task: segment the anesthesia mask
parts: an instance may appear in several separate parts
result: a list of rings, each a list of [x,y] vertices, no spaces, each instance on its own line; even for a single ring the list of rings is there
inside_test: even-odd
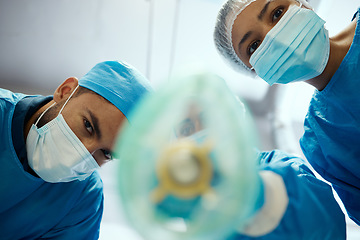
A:
[[[245,107],[230,91],[223,80],[217,76],[205,73],[201,73],[172,79],[168,85],[147,96],[132,114],[132,123],[123,129],[120,133],[115,150],[115,157],[120,158],[119,177],[118,181],[122,205],[126,215],[132,226],[146,239],[152,240],[167,239],[177,240],[196,239],[223,239],[245,224],[259,207],[262,184],[256,171],[257,165],[255,147],[256,139],[252,121]]]

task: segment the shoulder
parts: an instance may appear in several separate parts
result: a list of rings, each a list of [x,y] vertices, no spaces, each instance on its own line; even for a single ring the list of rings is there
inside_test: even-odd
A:
[[[42,238],[51,239],[98,239],[99,235],[100,224],[102,216],[104,199],[103,194],[103,185],[99,174],[96,170],[93,174],[83,181],[75,181],[64,183],[51,184],[51,191],[62,195],[53,200],[58,202],[57,213],[52,215],[58,216],[62,215],[60,220],[52,229],[42,236]],[[64,212],[64,206],[68,208]],[[60,189],[55,189],[57,185]]]
[[[69,182],[59,183],[54,184],[48,183],[44,183],[44,188],[46,185],[46,191],[57,192],[63,192],[62,197],[63,199],[66,194],[66,201],[71,202],[74,208],[80,207],[85,205],[89,206],[91,205],[98,206],[103,200],[103,184],[99,174],[96,170],[89,177],[82,181],[77,180]]]
[[[76,219],[80,221],[83,219],[93,218],[94,216],[102,214],[102,208],[104,199],[103,192],[103,184],[99,174],[96,170],[95,172],[86,179],[82,181],[74,181],[62,184],[63,189],[69,192],[72,192],[72,199],[71,201],[73,204],[71,212],[79,213],[72,216],[72,221]]]
[[[12,91],[0,88],[0,99],[1,101],[12,102],[16,102],[23,98],[28,95],[26,95],[21,93],[13,93]]]
[[[87,198],[90,196],[93,196],[93,198],[98,198],[98,196],[103,194],[103,183],[99,174],[97,171],[94,171],[88,178],[82,181],[77,181],[73,184],[79,185],[81,188],[83,193],[86,194]]]
[[[78,193],[78,198],[71,212],[79,213],[79,215],[75,215],[71,214],[73,220],[78,218],[79,222],[84,221],[81,219],[101,219],[102,214],[103,210],[103,203],[104,199],[103,192],[103,184],[99,174],[96,170],[94,173],[86,179],[82,181],[74,181],[74,184],[77,185]]]
[[[9,109],[14,108],[17,103],[22,99],[29,96],[21,93],[13,93],[12,91],[0,88],[0,111],[7,113],[9,113]]]

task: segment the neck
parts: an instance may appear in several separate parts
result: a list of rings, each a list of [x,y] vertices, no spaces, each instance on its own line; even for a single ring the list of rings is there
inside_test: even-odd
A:
[[[48,107],[54,103],[54,100],[52,100],[46,104],[36,111],[31,117],[28,122],[25,123],[24,130],[24,134],[25,142],[29,131],[31,127],[39,117],[43,111],[45,111]]]
[[[320,91],[324,89],[330,81],[333,76],[339,67],[344,58],[349,50],[353,40],[355,33],[356,23],[355,19],[350,25],[341,32],[335,36],[330,38],[330,53],[328,62],[322,74],[314,78],[307,81],[306,82],[316,88]]]

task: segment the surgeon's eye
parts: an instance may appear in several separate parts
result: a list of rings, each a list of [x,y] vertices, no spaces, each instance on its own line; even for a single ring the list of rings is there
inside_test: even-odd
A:
[[[91,124],[88,120],[84,119],[84,125],[87,131],[91,134],[92,134],[94,130]]]
[[[272,17],[272,21],[274,22],[278,21],[282,14],[283,14],[284,10],[284,9],[285,8],[281,7],[276,9],[273,11]]]
[[[252,42],[249,46],[247,50],[248,55],[251,56],[259,46],[260,44],[260,40],[255,40],[257,41]]]
[[[186,137],[192,135],[195,131],[195,127],[194,123],[190,120],[185,120],[180,126],[178,129],[178,137]]]
[[[106,159],[111,160],[112,159],[112,155],[110,151],[104,150],[102,150],[103,153]]]

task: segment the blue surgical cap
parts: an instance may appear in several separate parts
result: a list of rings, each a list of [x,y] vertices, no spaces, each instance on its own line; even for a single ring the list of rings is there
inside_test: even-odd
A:
[[[86,74],[79,80],[79,85],[88,89],[98,94],[106,99],[118,108],[130,122],[129,114],[143,96],[153,90],[149,82],[138,70],[124,62],[116,61],[106,61],[97,64]]]

